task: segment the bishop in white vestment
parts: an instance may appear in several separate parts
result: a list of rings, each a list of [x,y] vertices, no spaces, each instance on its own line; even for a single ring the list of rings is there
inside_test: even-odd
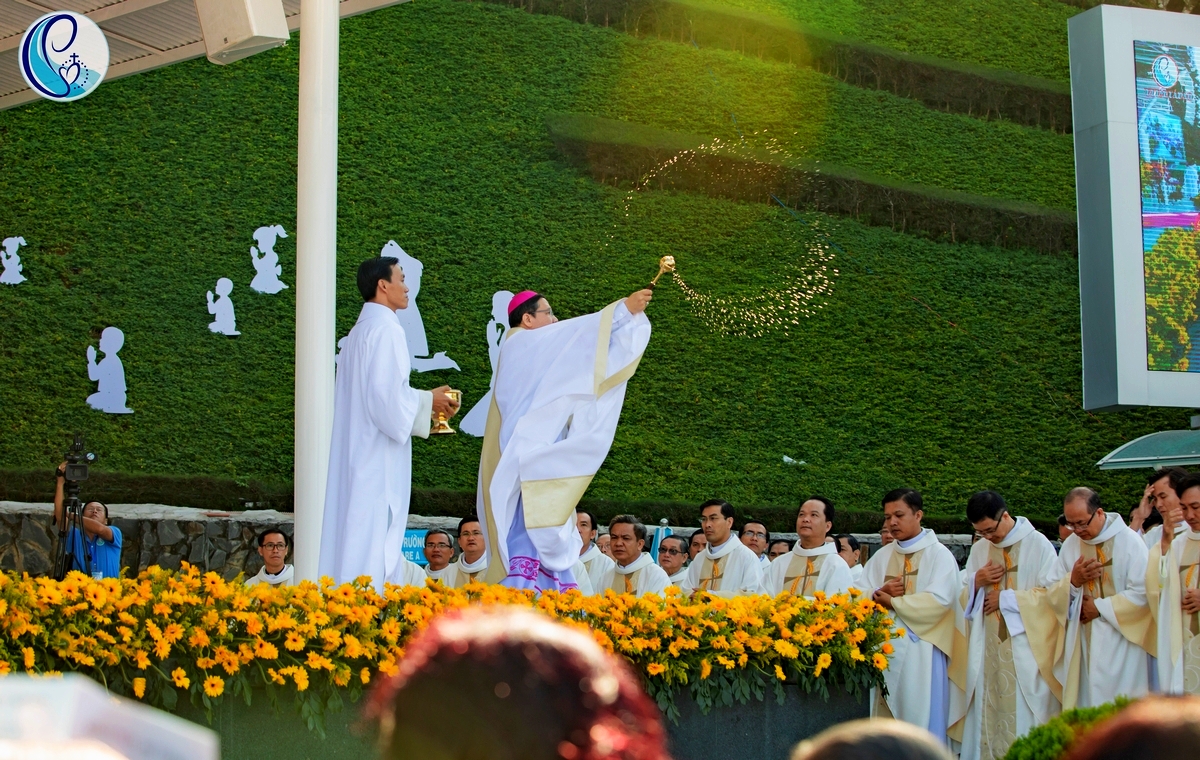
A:
[[[564,590],[578,587],[572,570],[580,558],[582,543],[576,521],[575,507],[609,452],[621,412],[627,383],[636,370],[650,337],[650,324],[644,312],[653,293],[644,289],[598,312],[557,323],[546,300],[530,290],[517,294],[510,304],[510,331],[501,350],[481,457],[477,504],[488,538],[489,580],[520,588]]]
[[[1165,548],[1161,539],[1150,551],[1146,577],[1146,591],[1148,603],[1157,625],[1157,667],[1159,685],[1162,693],[1200,695],[1200,477],[1193,475],[1179,483],[1178,491],[1180,505],[1179,509],[1161,510],[1166,524],[1184,528]]]
[[[813,497],[801,504],[796,521],[798,540],[792,551],[775,559],[766,570],[762,592],[773,597],[781,593],[812,598],[820,590],[826,597],[847,592],[852,582],[850,569],[840,554],[836,542],[826,542],[826,537],[833,524],[833,506],[825,498]]]
[[[707,542],[705,548],[698,553],[689,566],[686,586],[680,588],[686,593],[705,591],[714,595],[727,598],[759,594],[762,582],[762,566],[757,555],[747,547],[733,534],[734,512],[732,505],[722,500],[713,499],[701,505],[701,522]]]
[[[1013,741],[1058,714],[1061,705],[1054,691],[1062,692],[1052,677],[1057,637],[1040,635],[1043,626],[1056,627],[1052,612],[1039,606],[1057,558],[1053,545],[1023,517],[1012,518],[1001,495],[985,490],[969,500],[967,514],[977,533],[985,537],[973,545],[966,567],[968,581],[959,598],[967,647],[960,654],[966,657],[966,688],[953,699],[951,723],[962,719],[961,760],[1002,760]]]
[[[950,704],[950,681],[949,662],[959,635],[955,624],[954,605],[959,591],[958,566],[951,552],[939,542],[933,532],[920,526],[924,503],[919,493],[910,489],[897,489],[884,496],[885,523],[894,540],[872,555],[864,569],[862,583],[877,602],[893,610],[896,626],[905,628],[905,635],[891,639],[895,650],[884,673],[888,693],[885,698],[878,690],[873,690],[871,713],[873,717],[892,717],[927,729],[941,740],[946,741]]]
[[[1063,511],[1074,532],[1063,544],[1048,584],[1066,583],[1070,594],[1057,601],[1065,626],[1064,654],[1055,667],[1055,678],[1063,685],[1062,709],[1102,705],[1121,695],[1135,698],[1147,695],[1149,684],[1147,653],[1156,655],[1155,630],[1144,590],[1148,555],[1143,539],[1127,527],[1119,514],[1105,513],[1092,489],[1076,488],[1068,494]]]
[[[365,300],[357,322],[343,343],[336,373],[333,426],[321,538],[319,573],[341,584],[366,575],[379,592],[385,582],[400,583],[406,576],[401,560],[411,493],[412,437],[428,437],[433,411],[451,414],[458,409],[440,387],[433,392],[414,389],[409,383],[410,364],[406,337],[395,312],[408,306],[407,288],[394,258],[374,258],[360,265],[358,286]]]

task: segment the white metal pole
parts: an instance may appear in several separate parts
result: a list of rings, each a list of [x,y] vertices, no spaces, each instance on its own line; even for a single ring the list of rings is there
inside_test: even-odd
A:
[[[334,384],[337,179],[339,15],[338,0],[301,0],[298,138],[295,384],[295,467],[294,476],[295,520],[294,563],[299,579],[316,580],[333,416]]]

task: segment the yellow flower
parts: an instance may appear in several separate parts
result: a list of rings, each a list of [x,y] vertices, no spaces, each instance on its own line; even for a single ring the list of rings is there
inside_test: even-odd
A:
[[[304,638],[294,631],[289,631],[287,634],[285,644],[284,643],[285,648],[291,651],[299,651],[305,648],[305,642]]]
[[[254,653],[257,658],[262,659],[277,659],[279,655],[277,647],[273,644],[260,639],[256,639],[254,646]]]
[[[782,639],[778,639],[774,641],[773,647],[779,654],[788,659],[795,659],[799,654],[799,649],[796,645]]]
[[[182,668],[176,668],[171,675],[176,686],[180,688],[188,688],[190,685],[190,680]]]
[[[368,668],[364,667],[361,671],[359,675],[361,681],[364,685],[369,683],[371,677],[370,672]]]
[[[885,670],[888,666],[888,662],[885,656],[879,653],[875,653],[872,658],[874,667],[881,671]]]
[[[886,655],[891,655],[894,651],[894,647],[889,643],[885,642],[881,647],[881,651]]]
[[[25,647],[23,650],[24,665],[26,670],[28,671],[33,669],[35,664],[35,653],[33,649],[29,647]]]
[[[209,676],[204,680],[203,685],[204,693],[210,697],[216,697],[222,695],[224,688],[224,680],[218,676]]]
[[[814,677],[819,677],[823,671],[829,667],[832,662],[832,658],[830,654],[825,652],[818,655],[816,666],[814,670]]]
[[[150,666],[150,660],[146,652],[139,650],[135,654],[135,659],[136,665],[139,670],[144,670]]]
[[[303,667],[298,667],[293,676],[298,691],[303,691],[307,690],[309,683],[308,671]]]
[[[647,665],[647,671],[650,676],[656,676],[661,674],[666,671],[666,666],[660,663],[651,663]]]
[[[142,677],[138,677],[133,679],[132,685],[135,696],[139,699],[144,697],[146,686],[146,679]]]
[[[786,681],[786,675],[780,665],[776,664],[774,667],[776,678],[781,681]]]
[[[169,656],[171,649],[171,644],[165,639],[155,642],[154,649],[155,654],[160,660],[164,660]]]

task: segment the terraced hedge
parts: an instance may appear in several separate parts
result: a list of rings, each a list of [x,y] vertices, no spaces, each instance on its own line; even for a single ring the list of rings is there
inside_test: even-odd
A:
[[[489,372],[483,334],[495,289],[546,291],[562,316],[593,310],[645,283],[659,256],[672,252],[695,288],[727,298],[752,297],[798,272],[811,245],[833,241],[838,275],[827,306],[789,330],[754,339],[714,335],[673,287],[661,288],[653,307],[655,339],[630,389],[621,432],[588,498],[618,503],[692,503],[717,493],[750,510],[792,505],[802,493],[824,492],[845,508],[873,509],[882,491],[903,483],[924,489],[933,513],[957,514],[969,492],[996,486],[1023,512],[1052,516],[1065,489],[1089,481],[1121,507],[1135,492],[1138,473],[1098,474],[1093,461],[1125,440],[1156,429],[1187,426],[1185,412],[1153,410],[1095,416],[1080,412],[1078,310],[1074,259],[1019,249],[943,244],[820,214],[791,215],[775,206],[670,192],[634,193],[599,183],[565,163],[544,126],[549,113],[585,113],[726,138],[778,131],[815,161],[853,154],[863,170],[901,180],[1069,209],[1069,137],[932,111],[908,101],[729,52],[691,49],[492,5],[421,0],[348,20],[342,28],[338,329],[347,333],[359,310],[352,277],[356,264],[393,238],[426,264],[420,302],[433,351],[446,351],[464,370],[418,376],[419,386],[453,382],[472,404],[486,389]],[[74,429],[83,429],[109,473],[203,476],[248,498],[291,477],[293,289],[269,298],[249,292],[251,230],[274,222],[294,230],[296,44],[225,67],[196,61],[106,84],[86,99],[64,108],[45,103],[0,113],[0,236],[23,235],[26,284],[0,289],[0,465],[12,474],[52,468]],[[132,415],[112,418],[88,409],[84,351],[108,324],[123,328]],[[462,435],[416,445],[415,486],[427,492],[469,493],[474,487],[479,442]],[[219,277],[232,277],[240,338],[211,335],[203,296]],[[285,282],[294,283],[293,240],[279,243]]]

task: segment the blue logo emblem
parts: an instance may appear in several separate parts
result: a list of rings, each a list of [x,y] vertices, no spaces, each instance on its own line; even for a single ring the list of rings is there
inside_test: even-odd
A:
[[[1164,88],[1171,88],[1178,82],[1179,76],[1179,71],[1176,63],[1169,55],[1160,55],[1154,61],[1152,65],[1152,74],[1159,85]]]
[[[26,83],[40,96],[55,101],[68,102],[84,97],[99,85],[106,73],[109,63],[109,48],[103,32],[90,18],[73,12],[62,11],[44,15],[32,23],[23,36],[19,50],[19,68]]]

